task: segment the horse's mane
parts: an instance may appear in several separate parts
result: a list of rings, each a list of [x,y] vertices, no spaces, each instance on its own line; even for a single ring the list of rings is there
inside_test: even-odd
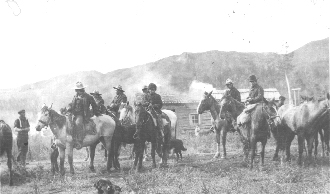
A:
[[[215,108],[218,114],[220,111],[220,105],[216,99],[211,95],[209,97],[212,99],[215,104]]]
[[[53,122],[60,128],[62,128],[64,125],[66,121],[66,117],[57,113],[55,110],[49,109],[47,108],[51,114]]]
[[[224,98],[228,98],[235,103],[236,107],[245,107],[244,104],[238,101],[231,96],[229,95],[225,95],[220,99],[220,103]]]

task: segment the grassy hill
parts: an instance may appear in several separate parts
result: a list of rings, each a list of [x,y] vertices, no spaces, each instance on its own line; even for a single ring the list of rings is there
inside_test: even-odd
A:
[[[60,76],[32,84],[28,84],[18,88],[7,90],[0,90],[0,118],[6,120],[10,123],[17,117],[17,111],[22,108],[25,108],[30,119],[36,119],[38,111],[43,103],[49,104],[54,103],[53,107],[58,110],[70,103],[74,94],[73,87],[76,81],[81,81],[87,86],[86,91],[91,92],[96,89],[100,90],[107,106],[115,93],[114,87],[121,83],[128,96],[129,100],[133,100],[135,93],[140,92],[143,85],[153,82],[159,85],[162,92],[169,92],[185,96],[189,96],[189,89],[193,81],[197,81],[210,84],[219,89],[224,89],[225,79],[231,78],[237,88],[250,88],[247,79],[249,75],[255,74],[264,88],[277,88],[282,95],[287,96],[287,89],[284,76],[285,70],[288,74],[290,84],[292,88],[301,87],[303,93],[314,94],[321,94],[329,89],[329,38],[311,42],[292,52],[286,55],[271,53],[250,53],[211,51],[200,53],[185,53],[168,57],[152,63],[114,71],[104,74],[96,71],[80,72]]]

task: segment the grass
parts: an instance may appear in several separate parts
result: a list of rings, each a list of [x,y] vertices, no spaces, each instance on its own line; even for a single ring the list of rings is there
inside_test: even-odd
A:
[[[133,162],[122,157],[129,154],[129,148],[123,149],[121,153],[121,171],[107,174],[105,162],[102,161],[103,157],[103,151],[97,152],[95,163],[96,173],[90,172],[88,168],[88,163],[77,160],[75,155],[75,164],[76,174],[74,175],[67,173],[65,177],[56,176],[52,176],[49,168],[49,164],[44,164],[47,160],[32,167],[31,166],[23,172],[15,171],[14,187],[8,187],[9,180],[6,171],[1,177],[1,193],[97,193],[93,185],[99,178],[106,178],[115,184],[122,187],[122,193],[140,193],[145,194],[170,193],[205,194],[226,193],[231,194],[254,193],[271,193],[278,194],[284,193],[288,194],[293,193],[305,194],[321,193],[326,194],[330,193],[330,182],[329,157],[318,157],[314,164],[308,166],[298,167],[295,161],[297,154],[297,145],[295,139],[291,150],[293,158],[292,163],[285,163],[271,161],[275,146],[273,139],[269,141],[266,148],[265,164],[262,168],[260,164],[259,157],[256,158],[255,168],[251,171],[242,163],[243,155],[238,137],[234,134],[229,133],[227,141],[227,159],[212,159],[216,149],[216,144],[214,141],[214,135],[205,136],[198,138],[186,136],[180,136],[188,150],[183,153],[183,160],[178,162],[171,158],[167,168],[160,168],[152,169],[150,161],[144,162],[144,168],[142,172],[138,173],[131,169]],[[69,167],[66,162],[65,166],[68,173]],[[83,150],[79,156],[84,157]],[[158,156],[156,161],[160,162]]]

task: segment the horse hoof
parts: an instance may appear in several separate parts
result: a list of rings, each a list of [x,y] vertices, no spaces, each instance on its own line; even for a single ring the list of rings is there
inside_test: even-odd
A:
[[[93,167],[89,167],[90,171],[95,172],[95,168]]]
[[[84,161],[88,161],[89,159],[90,158],[85,158]]]
[[[220,153],[216,153],[213,158],[219,158],[220,157]]]

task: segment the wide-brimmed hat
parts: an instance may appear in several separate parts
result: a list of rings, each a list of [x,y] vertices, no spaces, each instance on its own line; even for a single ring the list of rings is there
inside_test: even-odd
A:
[[[148,86],[146,85],[144,85],[142,89],[143,90],[148,89]]]
[[[250,75],[249,78],[250,83],[252,81],[257,81],[257,79],[255,75]]]
[[[120,86],[119,84],[118,87],[112,87],[115,89],[120,91],[125,92],[122,88],[121,84]]]
[[[279,98],[280,100],[284,100],[287,99],[283,96],[280,96]]]
[[[226,85],[229,84],[233,84],[233,82],[229,77],[226,81]]]
[[[98,92],[100,91],[95,90],[91,93],[89,94],[94,95],[103,95]]]
[[[18,114],[25,113],[25,110],[23,109],[19,111]]]
[[[74,89],[84,89],[88,86],[85,86],[81,83],[83,82],[77,82],[74,87]]]

